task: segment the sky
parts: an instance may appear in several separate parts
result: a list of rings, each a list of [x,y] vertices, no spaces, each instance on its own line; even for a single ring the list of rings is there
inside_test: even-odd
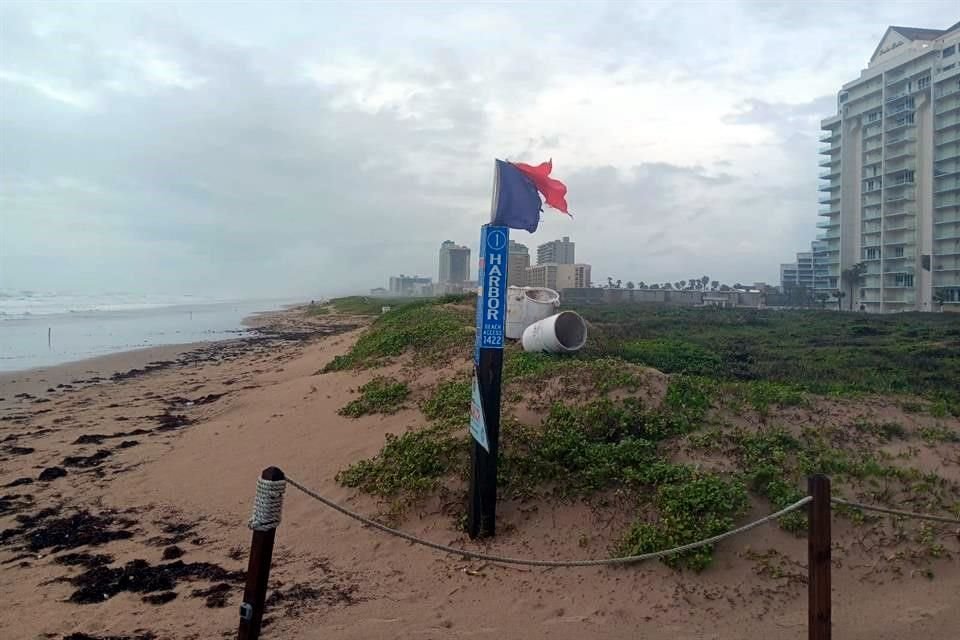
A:
[[[531,247],[567,235],[577,243],[577,260],[592,264],[594,281],[669,282],[705,274],[725,282],[778,281],[779,265],[808,247],[816,231],[819,120],[835,113],[836,92],[863,69],[888,25],[944,28],[960,19],[954,2],[673,2],[658,3],[336,3],[250,2],[0,3],[0,288],[99,293],[111,291],[244,297],[299,295],[317,297],[369,290],[399,273],[437,276],[439,243],[451,239],[477,249],[480,225],[489,220],[494,158],[536,163],[553,158],[554,176],[566,182],[572,220],[546,208],[538,232],[512,231],[512,238]]]

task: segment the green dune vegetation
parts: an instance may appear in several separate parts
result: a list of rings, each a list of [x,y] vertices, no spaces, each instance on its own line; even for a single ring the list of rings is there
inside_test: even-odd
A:
[[[749,519],[789,505],[804,496],[808,474],[829,474],[836,495],[881,505],[960,517],[960,321],[946,314],[872,315],[815,311],[668,308],[634,305],[574,308],[590,323],[587,348],[571,357],[524,353],[515,343],[505,349],[499,488],[503,500],[582,500],[629,510],[632,520],[608,546],[611,555],[644,553],[713,536]],[[375,376],[342,411],[346,416],[393,412],[401,402],[419,408],[420,422],[399,435],[388,435],[380,453],[341,470],[337,481],[383,499],[385,518],[400,523],[411,506],[434,494],[462,494],[469,466],[468,418],[473,337],[473,296],[396,303],[390,312],[376,317],[350,351],[328,363],[323,371],[372,370]],[[932,561],[948,552],[937,525],[881,517],[837,506],[834,510],[861,530],[860,536],[895,550],[898,561],[921,564],[932,576]],[[703,548],[665,559],[673,567],[701,570],[709,566],[716,550]],[[379,314],[383,302],[352,298],[328,302],[329,312]],[[803,534],[807,518],[801,509],[780,519],[780,528],[792,534]],[[388,379],[376,373],[379,368],[399,364]],[[452,511],[452,523],[462,522],[462,513]]]

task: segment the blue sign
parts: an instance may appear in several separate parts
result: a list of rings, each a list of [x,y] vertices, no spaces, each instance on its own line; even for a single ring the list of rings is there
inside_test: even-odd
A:
[[[496,349],[503,349],[504,343],[506,313],[509,231],[507,227],[488,225],[482,227],[478,276],[478,283],[480,291],[477,308],[477,325],[475,359],[479,364],[479,350],[483,348]]]
[[[473,380],[471,401],[470,424],[470,432],[473,438],[489,453],[489,447],[484,416],[477,378],[475,376]]]

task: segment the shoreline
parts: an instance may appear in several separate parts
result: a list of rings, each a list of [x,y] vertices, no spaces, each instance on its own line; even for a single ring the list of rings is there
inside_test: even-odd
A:
[[[5,335],[0,351],[0,376],[4,379],[28,372],[47,371],[62,365],[70,365],[152,348],[178,348],[240,338],[250,335],[251,331],[272,321],[271,315],[302,306],[302,302],[282,304],[278,301],[250,301],[189,306],[168,306],[146,309],[94,312],[90,314],[78,313],[56,314],[31,318],[0,321],[0,331]],[[101,362],[90,362],[96,366],[103,367]],[[263,315],[268,321],[259,320]]]
[[[296,312],[308,303],[299,302],[285,305],[279,310],[269,310],[253,312],[242,319],[239,326],[242,334],[235,337],[124,349],[109,353],[50,365],[0,372],[0,411],[12,408],[21,398],[15,397],[24,394],[40,397],[63,390],[71,390],[110,380],[111,376],[135,369],[142,369],[152,364],[172,362],[190,352],[206,346],[241,340],[274,325],[282,325],[291,312]]]

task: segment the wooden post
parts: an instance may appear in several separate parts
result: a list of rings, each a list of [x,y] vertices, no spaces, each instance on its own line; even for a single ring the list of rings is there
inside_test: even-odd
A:
[[[808,640],[830,640],[832,628],[831,609],[831,518],[830,481],[828,477],[820,474],[808,477],[808,490],[813,499],[809,504],[808,513]]]
[[[471,469],[471,480],[469,486],[469,504],[467,518],[467,531],[471,538],[494,537],[496,528],[497,477],[500,417],[502,363],[504,351],[493,349],[481,349],[476,372],[484,414],[489,452],[475,440],[472,442]]]
[[[497,470],[501,393],[501,384],[508,284],[509,244],[509,228],[483,224],[481,235],[478,279],[482,293],[477,300],[476,333],[474,360],[479,401],[471,399],[471,432],[473,436],[470,483],[468,492],[467,531],[471,538],[495,536],[497,489]],[[480,405],[482,426],[475,424],[473,402]],[[498,191],[494,188],[494,203]]]
[[[258,640],[261,628],[276,531],[274,528],[265,531],[253,530],[243,602],[240,609],[240,621],[237,640]],[[279,481],[286,479],[284,473],[276,467],[269,467],[263,470],[261,476],[264,480]]]

